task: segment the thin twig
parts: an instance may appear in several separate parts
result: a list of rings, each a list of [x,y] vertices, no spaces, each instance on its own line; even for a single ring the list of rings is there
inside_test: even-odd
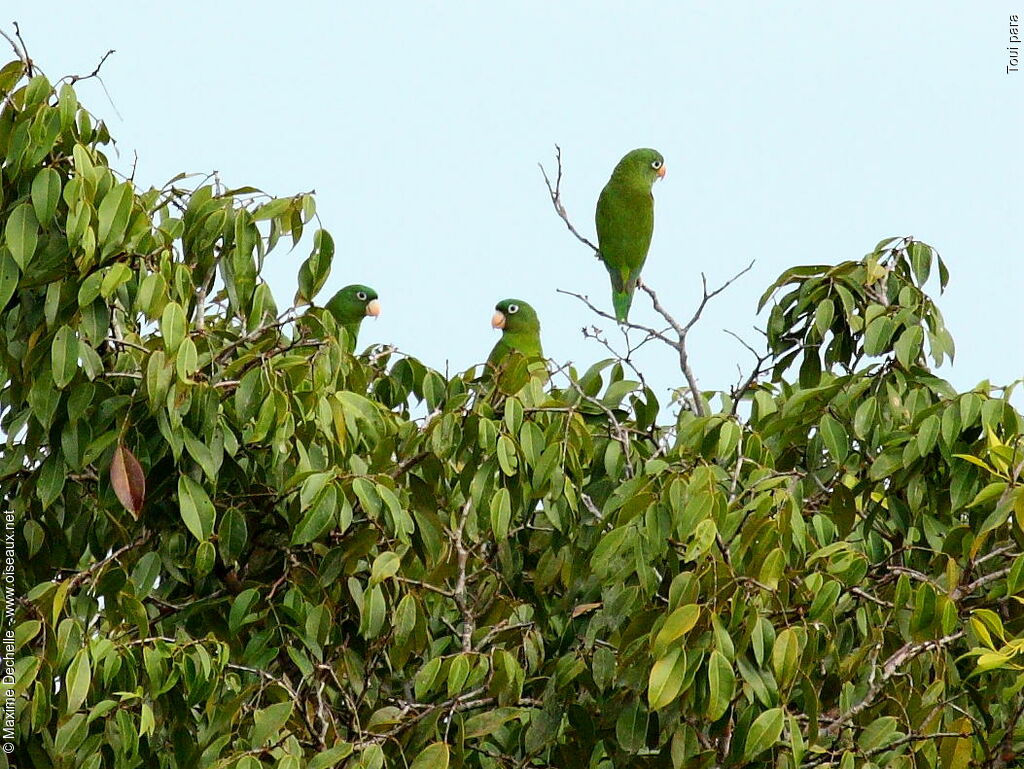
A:
[[[965,635],[962,630],[938,639],[919,643],[907,643],[899,649],[883,663],[881,676],[876,681],[874,664],[869,679],[869,689],[862,699],[830,724],[825,731],[833,735],[838,733],[842,727],[874,702],[886,682],[898,673],[901,667],[926,651],[939,650]]]
[[[112,552],[104,558],[85,569],[77,573],[70,581],[68,586],[70,591],[76,587],[97,571],[101,569],[111,562],[119,558],[125,553],[145,543],[148,539],[149,534],[146,534]]]
[[[597,246],[577,231],[569,218],[566,210],[561,200],[561,193],[560,188],[563,172],[560,146],[555,143],[557,168],[556,184],[552,185],[547,173],[542,163],[538,163],[554,207],[556,212],[566,225],[569,230],[578,240],[591,248],[596,258],[599,258]]]
[[[69,75],[62,78],[62,81],[67,81],[70,86],[84,80],[94,78],[98,78],[100,70],[107,59],[110,56],[116,52],[114,49],[109,49],[102,57],[92,72],[86,75]]]
[[[13,49],[16,57],[26,66],[26,74],[31,77],[32,73],[32,62],[26,50],[19,46],[14,39],[0,28],[0,36],[2,36],[9,42]],[[18,40],[21,40],[20,32],[18,29],[17,21],[14,26]],[[24,46],[23,40],[21,45]]]

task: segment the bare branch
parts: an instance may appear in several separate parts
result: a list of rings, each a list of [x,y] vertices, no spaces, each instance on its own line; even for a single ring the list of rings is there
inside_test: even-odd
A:
[[[110,49],[103,55],[93,71],[86,75],[68,75],[60,80],[69,82],[68,84],[73,85],[81,81],[93,78],[99,79],[99,73],[107,58],[116,52],[114,49]]]
[[[722,330],[732,336],[751,353],[755,356],[755,364],[750,374],[745,380],[733,387],[730,393],[733,403],[730,413],[735,416],[738,412],[739,404],[743,397],[758,380],[765,371],[763,367],[766,362],[772,358],[771,352],[760,354],[750,345],[737,334],[727,329]]]
[[[466,575],[469,552],[464,541],[464,531],[472,506],[472,498],[467,498],[460,511],[457,526],[451,534],[452,543],[456,551],[458,573],[452,596],[461,613],[463,622],[461,637],[463,652],[472,652],[472,635],[475,629],[476,623],[467,598],[467,579]]]
[[[30,77],[32,74],[32,61],[28,54],[27,50],[21,37],[17,22],[14,22],[14,27],[16,31],[17,40],[21,41],[21,45],[13,38],[0,28],[0,35],[8,41],[12,47],[16,57],[25,64],[27,73]]]
[[[411,585],[418,588],[436,593],[448,598],[456,597],[453,591],[438,587],[432,584],[417,580],[397,575],[393,578],[402,583]]]
[[[945,646],[962,637],[965,633],[962,630],[935,640],[915,643],[908,643],[901,647],[883,663],[881,677],[875,679],[875,668],[873,663],[869,683],[869,689],[862,699],[830,724],[825,731],[833,735],[838,734],[841,728],[861,712],[870,706],[878,696],[886,682],[898,673],[902,667],[924,652],[932,650],[940,650]]]
[[[666,335],[666,331],[659,331],[649,327],[627,320],[620,323],[626,328],[644,332],[651,338],[657,339],[671,346],[675,346],[675,341]],[[562,289],[555,289],[559,293],[576,298],[583,303],[593,312],[601,317],[615,322],[619,322],[614,316],[598,308],[591,302],[587,296]]]
[[[551,183],[543,164],[538,163],[554,207],[556,212],[566,225],[570,232],[581,242],[588,246],[593,250],[595,257],[599,258],[597,246],[577,231],[569,218],[566,210],[561,200],[560,184],[562,179],[563,171],[560,146],[555,144],[556,154],[557,172],[555,184]]]
[[[989,583],[997,580],[1009,574],[1011,567],[1007,567],[982,576],[968,584],[955,589],[950,596],[954,602],[965,596],[969,595],[979,588]]]
[[[116,560],[129,551],[144,544],[149,538],[148,533],[144,535],[108,554],[105,558],[96,562],[87,568],[77,573],[70,581],[68,586],[69,590],[73,589],[83,582],[96,572],[102,569],[111,562]]]

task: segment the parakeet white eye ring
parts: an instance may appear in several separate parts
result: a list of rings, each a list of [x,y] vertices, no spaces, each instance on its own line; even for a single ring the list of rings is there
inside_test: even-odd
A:
[[[510,304],[508,307],[508,313],[511,314],[518,312],[519,308],[519,306],[515,304]]]
[[[657,170],[661,168],[663,164],[661,160],[656,160],[652,161],[651,166],[654,170]]]
[[[363,301],[367,300],[367,295],[365,292],[359,291],[356,295],[358,300]]]

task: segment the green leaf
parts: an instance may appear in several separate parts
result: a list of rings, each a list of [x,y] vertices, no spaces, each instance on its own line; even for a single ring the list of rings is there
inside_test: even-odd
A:
[[[5,231],[5,238],[8,249],[18,266],[24,271],[35,253],[38,239],[38,222],[32,205],[28,203],[22,203],[16,207],[7,220]]]
[[[212,570],[216,560],[216,551],[212,542],[208,540],[199,543],[194,560],[193,572],[196,578],[201,578],[209,574]]]
[[[689,545],[684,556],[685,560],[695,560],[703,556],[709,552],[714,543],[718,531],[714,520],[709,518],[701,521],[696,525]]]
[[[787,566],[786,556],[781,548],[775,548],[767,555],[761,565],[759,572],[758,580],[770,589],[776,590]]]
[[[463,729],[465,738],[470,739],[491,735],[504,724],[516,718],[521,718],[525,711],[521,708],[515,707],[501,707],[467,718]]]
[[[58,389],[63,389],[71,382],[78,368],[79,342],[76,333],[68,326],[61,326],[55,335],[51,347],[52,375],[54,383]]]
[[[0,95],[5,97],[13,90],[15,86],[25,73],[26,64],[19,58],[5,64],[0,70]]]
[[[54,168],[44,168],[36,174],[32,184],[31,194],[34,210],[38,222],[44,225],[49,225],[53,219],[60,199],[61,189],[60,175]]]
[[[151,409],[155,410],[163,406],[168,392],[173,374],[173,367],[168,364],[166,355],[161,349],[151,353],[146,364],[145,379],[146,391]]]
[[[869,397],[862,402],[856,410],[854,418],[854,432],[856,436],[863,439],[867,439],[870,435],[875,425],[877,414],[877,402],[875,398]]]
[[[67,696],[67,713],[72,713],[78,710],[85,701],[91,684],[92,676],[88,653],[87,649],[81,649],[75,655],[66,673]]]
[[[592,570],[597,574],[603,574],[609,567],[609,561],[615,556],[625,543],[628,537],[635,529],[629,526],[624,526],[612,530],[603,536],[591,554],[590,565]]]
[[[818,333],[820,338],[824,336],[830,328],[834,317],[835,309],[833,301],[826,299],[817,305],[814,314],[814,326]]]
[[[936,614],[936,594],[933,588],[928,584],[921,584],[916,589],[914,607],[910,620],[910,627],[912,632],[924,633],[930,630],[935,620]]]
[[[506,435],[502,435],[498,437],[497,446],[497,454],[499,465],[503,473],[508,476],[512,476],[516,474],[518,462],[515,445],[511,439]]]
[[[875,720],[862,731],[857,741],[858,748],[865,753],[870,753],[888,744],[896,737],[897,719],[892,716],[883,716]]]
[[[1019,555],[1014,560],[1011,566],[1007,579],[1007,595],[1014,595],[1024,589],[1024,555]]]
[[[414,678],[414,692],[418,700],[422,701],[430,694],[438,678],[443,662],[440,657],[436,657],[427,662],[416,674]]]
[[[0,308],[5,307],[10,299],[14,294],[18,285],[20,277],[20,273],[18,265],[10,254],[9,249],[4,248],[0,248]]]
[[[696,624],[700,616],[700,606],[695,604],[689,604],[679,607],[671,613],[653,641],[652,654],[656,658],[661,657],[672,643],[690,631]]]
[[[214,527],[216,515],[214,506],[206,492],[197,482],[187,475],[180,475],[178,483],[178,498],[181,517],[189,531],[200,541],[204,541],[210,537]]]
[[[253,727],[250,740],[251,744],[258,747],[265,745],[269,742],[278,742],[280,731],[291,715],[294,704],[290,701],[273,704],[266,708],[256,711],[253,716]]]
[[[796,631],[791,628],[784,628],[777,636],[772,652],[772,666],[775,676],[781,687],[786,687],[793,681],[797,673],[800,659],[800,639]]]
[[[160,316],[168,301],[167,284],[163,276],[159,273],[150,273],[142,279],[136,299],[136,307],[146,314],[149,319],[154,320]]]
[[[684,683],[687,664],[686,653],[680,648],[674,648],[652,666],[648,682],[648,703],[651,710],[656,711],[668,705],[678,696]]]
[[[118,262],[110,266],[102,280],[99,291],[100,295],[105,299],[109,299],[119,287],[128,281],[134,275],[131,269],[126,263]]]
[[[306,304],[312,301],[322,288],[330,273],[335,248],[333,238],[326,230],[318,229],[314,235],[313,249],[310,255],[303,263],[300,268],[298,278],[298,291],[295,299],[296,305]]]
[[[231,605],[228,620],[228,626],[229,630],[232,634],[236,634],[243,625],[253,621],[255,618],[250,615],[249,611],[255,601],[259,598],[259,594],[257,590],[253,588],[248,588],[235,597]]]
[[[57,729],[53,749],[57,756],[73,756],[87,735],[89,728],[86,713],[75,713]]]
[[[167,355],[173,357],[185,336],[187,323],[185,313],[181,305],[176,302],[170,302],[165,306],[161,316],[160,330],[164,340],[164,345]]]
[[[406,594],[399,603],[394,612],[393,624],[396,642],[400,646],[404,645],[409,636],[414,629],[417,617],[417,603],[415,597],[411,594]]]
[[[640,704],[633,703],[622,709],[616,721],[616,737],[621,748],[628,753],[637,753],[646,745],[647,722],[648,718],[646,712]]]
[[[402,559],[400,555],[392,551],[387,551],[377,556],[373,563],[371,570],[370,585],[376,585],[395,576],[400,568]]]
[[[822,416],[819,426],[824,443],[829,452],[838,464],[844,462],[849,452],[850,443],[848,434],[842,424],[828,413]]]
[[[492,532],[497,540],[504,540],[508,535],[511,516],[511,497],[507,488],[501,488],[493,496],[490,503],[490,519]]]
[[[331,483],[321,487],[312,500],[303,517],[292,533],[292,545],[298,545],[306,544],[315,540],[319,537],[336,521],[337,503],[338,492],[335,484]]]
[[[969,463],[981,468],[992,475],[996,474],[994,469],[983,460],[975,456],[967,454],[961,454],[957,453],[952,455],[954,457],[969,462]]]
[[[735,690],[735,675],[731,664],[722,652],[717,649],[712,649],[708,659],[708,699],[706,709],[706,713],[709,720],[716,721],[723,716],[730,704]]]
[[[744,760],[750,760],[774,746],[780,737],[784,723],[784,713],[782,708],[772,708],[758,716],[751,725],[748,731],[743,754]]]
[[[353,479],[352,488],[355,493],[364,512],[369,516],[371,520],[377,520],[380,516],[382,503],[376,485],[372,482],[362,477]]]
[[[422,750],[416,757],[408,769],[448,769],[450,757],[448,745],[444,743],[433,743]]]
[[[764,292],[759,301],[758,306],[758,312],[762,309],[769,298],[779,288],[791,282],[796,283],[803,282],[798,278],[804,278],[819,275],[826,272],[830,269],[831,265],[808,265],[794,267],[784,271],[768,289]]]
[[[123,241],[131,209],[133,191],[130,182],[123,182],[112,187],[100,201],[97,213],[98,220],[97,235],[102,254],[107,255],[113,252]]]
[[[944,769],[966,769],[975,764],[974,757],[976,738],[973,734],[975,727],[971,719],[966,716],[953,721],[946,727],[946,731],[963,735],[963,737],[943,737],[940,743],[939,752],[940,766]]]
[[[883,315],[876,318],[868,324],[864,339],[864,350],[866,354],[874,356],[881,355],[889,349],[889,344],[896,327],[894,319],[887,315]]]
[[[834,580],[828,580],[816,594],[808,611],[808,619],[815,620],[821,619],[833,609],[841,592],[841,584]]]
[[[379,635],[386,617],[386,604],[381,587],[376,585],[366,592],[361,613],[360,632],[364,638],[371,639]]]
[[[920,357],[923,343],[924,331],[920,326],[913,326],[903,331],[897,341],[894,347],[897,359],[903,366],[908,368],[917,363]]]
[[[941,424],[940,417],[936,414],[932,414],[925,418],[917,428],[917,446],[920,456],[927,456],[933,449],[937,441],[940,432]]]
[[[461,692],[469,675],[470,669],[470,662],[466,654],[459,654],[452,660],[448,670],[447,683],[448,696],[455,696]]]
[[[914,241],[909,246],[908,251],[915,276],[918,285],[923,286],[927,281],[930,273],[932,258],[932,249],[927,245],[919,241]]]
[[[307,769],[336,769],[342,759],[350,755],[353,751],[353,744],[346,742],[342,742],[327,750],[319,753],[309,761]]]
[[[218,530],[218,547],[223,561],[230,565],[238,559],[244,550],[248,537],[248,531],[245,517],[238,508],[233,507],[228,509],[222,518]]]

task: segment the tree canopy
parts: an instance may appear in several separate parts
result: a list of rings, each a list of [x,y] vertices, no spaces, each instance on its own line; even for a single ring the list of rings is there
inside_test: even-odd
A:
[[[684,350],[689,325],[666,316],[666,330],[628,325],[681,359],[676,402],[662,405],[624,353],[581,369],[556,365],[549,382],[518,359],[488,380],[473,370],[448,376],[387,345],[352,354],[349,333],[315,302],[334,265],[334,239],[319,223],[312,194],[278,197],[211,178],[180,177],[146,190],[108,163],[109,129],[77,100],[74,77],[50,82],[26,57],[0,68],[0,431],[0,490],[18,559],[5,599],[14,619],[14,757],[18,767],[304,769],[406,767],[927,767],[1011,766],[1023,750],[1024,422],[1004,388],[986,382],[960,393],[931,370],[955,351],[932,295],[951,279],[936,249],[911,237],[886,238],[863,257],[788,269],[764,293],[767,346],[747,380],[728,392],[697,391]],[[282,309],[261,274],[264,263],[315,227],[293,302]]]

